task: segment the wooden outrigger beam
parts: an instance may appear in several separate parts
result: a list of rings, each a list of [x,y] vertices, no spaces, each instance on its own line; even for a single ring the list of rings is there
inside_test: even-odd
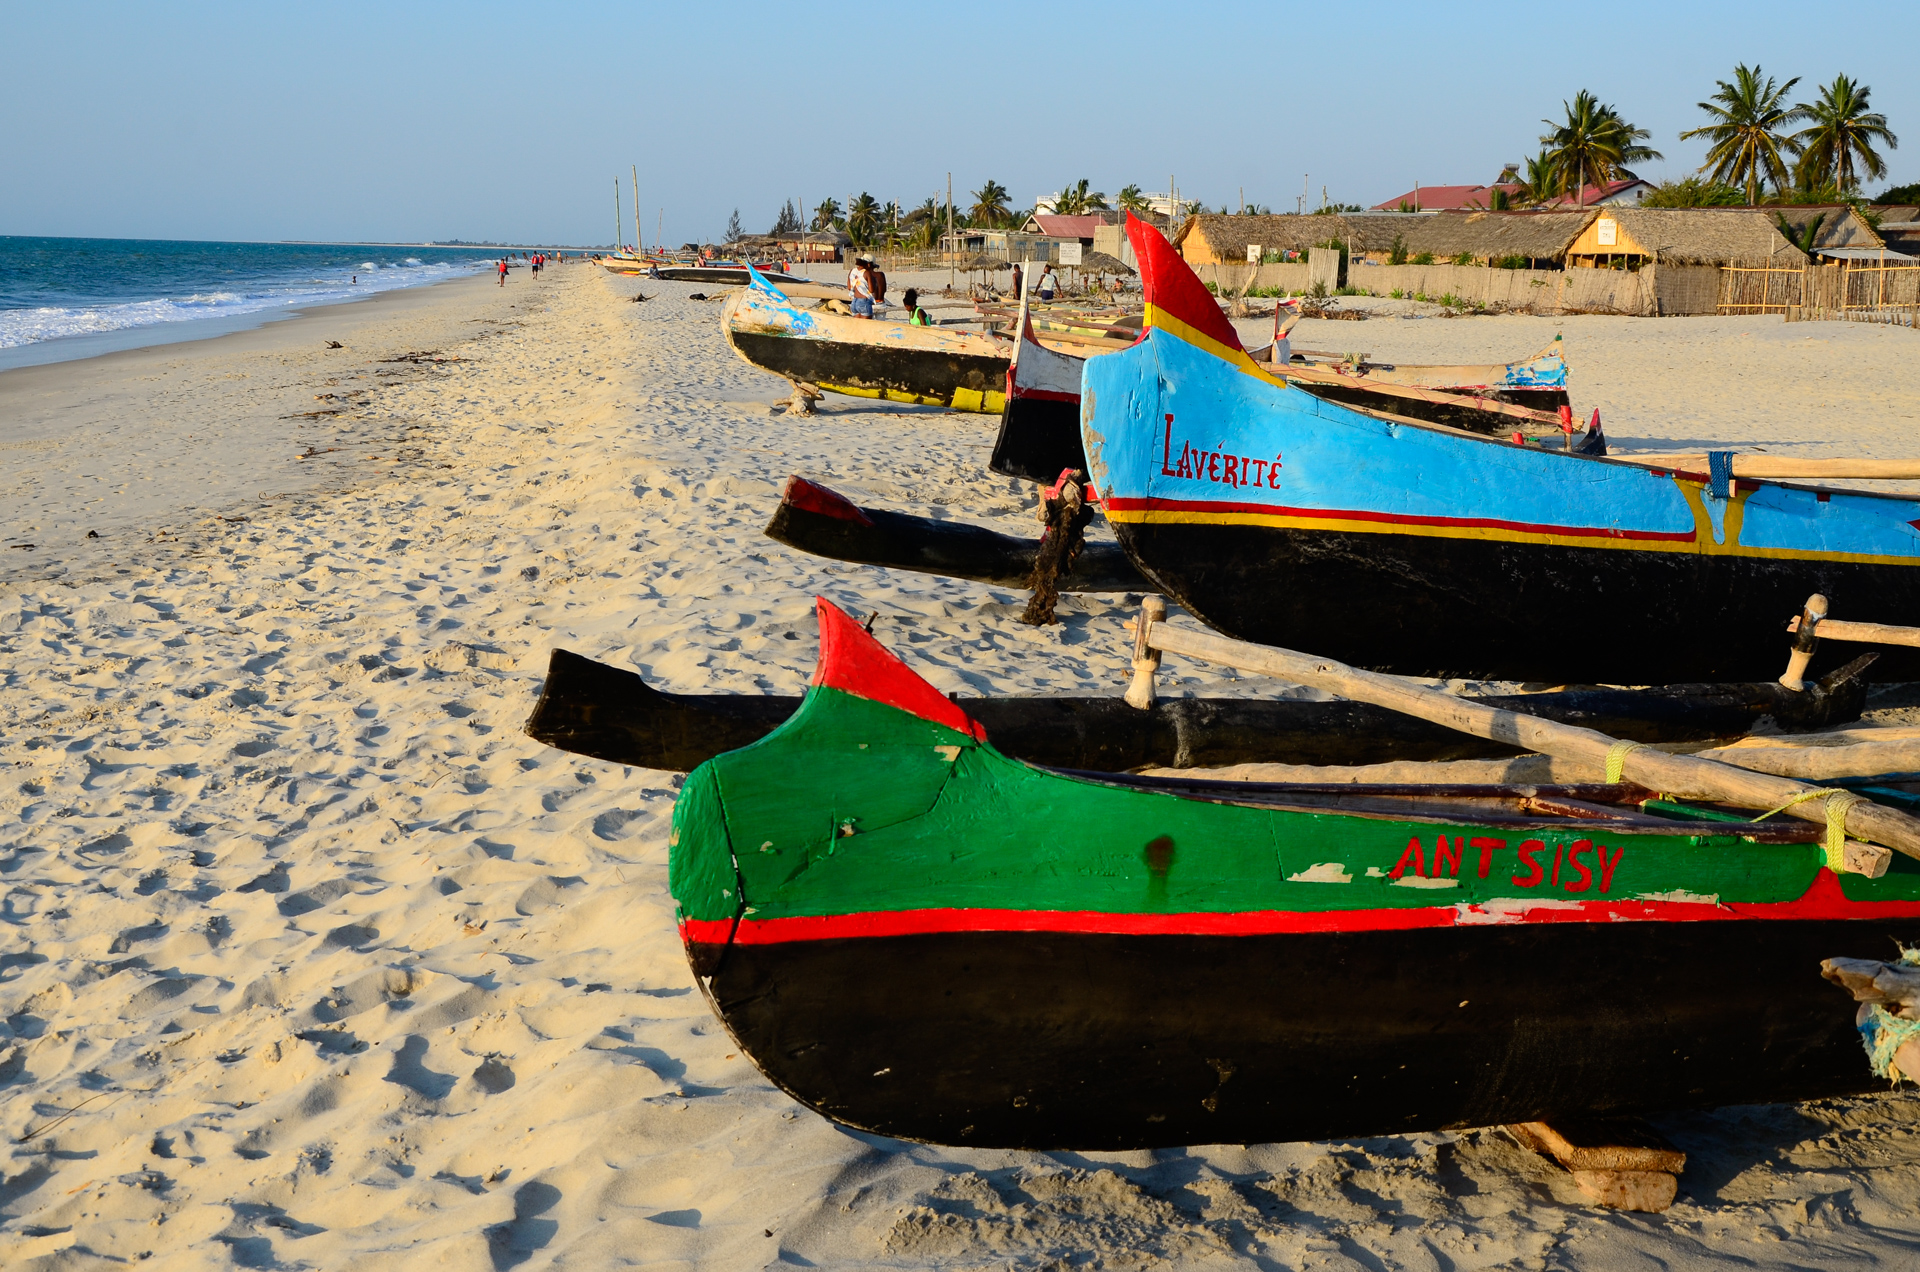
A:
[[[1127,698],[1136,706],[1151,699],[1151,681],[1161,652],[1182,655],[1320,689],[1540,753],[1602,767],[1611,781],[1627,780],[1670,796],[1780,812],[1829,825],[1828,865],[1878,878],[1890,865],[1889,847],[1920,860],[1920,820],[1847,792],[1759,773],[1716,761],[1659,752],[1585,728],[1476,703],[1399,676],[1361,670],[1333,660],[1168,624],[1146,605],[1135,627],[1134,685]],[[1839,840],[1843,832],[1872,843]]]
[[[1731,474],[1733,478],[1786,480],[1791,479],[1821,480],[1829,479],[1880,480],[1920,479],[1920,459],[1815,458],[1733,453],[1731,457]],[[1610,456],[1625,462],[1662,469],[1706,473],[1710,467],[1709,454],[1693,453],[1618,454]]]

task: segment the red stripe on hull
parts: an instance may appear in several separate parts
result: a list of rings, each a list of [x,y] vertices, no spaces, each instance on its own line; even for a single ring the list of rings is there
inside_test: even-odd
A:
[[[1508,521],[1497,519],[1405,515],[1358,510],[1319,509],[1255,503],[1129,498],[1113,498],[1108,502],[1113,511],[1160,511],[1252,514],[1317,519],[1456,528],[1486,528],[1546,535],[1692,543],[1695,531],[1667,532],[1562,526]]]
[[[1553,901],[1513,908],[1458,905],[1397,909],[1215,913],[1121,914],[1087,911],[1040,911],[951,908],[741,920],[735,933],[733,920],[685,920],[680,926],[685,943],[711,945],[733,942],[752,945],[961,932],[1036,932],[1165,935],[1251,936],[1302,933],[1361,932],[1513,924],[1822,920],[1920,917],[1920,901],[1859,902],[1847,899],[1836,876],[1823,866],[1803,896],[1788,903],[1725,903],[1637,900]]]
[[[1049,390],[1026,388],[1014,383],[1008,394],[1012,397],[1024,400],[1043,400],[1078,404],[1081,399],[1080,394]]]

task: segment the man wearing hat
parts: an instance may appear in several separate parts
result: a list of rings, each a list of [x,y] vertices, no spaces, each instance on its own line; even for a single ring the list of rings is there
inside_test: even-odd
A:
[[[850,307],[854,317],[872,319],[874,304],[873,258],[868,255],[862,254],[856,257],[855,263],[849,274]]]

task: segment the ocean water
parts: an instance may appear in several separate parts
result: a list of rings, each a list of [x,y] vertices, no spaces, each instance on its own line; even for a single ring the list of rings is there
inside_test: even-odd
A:
[[[382,291],[422,285],[486,269],[502,254],[498,249],[50,238],[0,236],[0,367],[52,361],[230,331],[268,321],[296,307],[340,302]]]

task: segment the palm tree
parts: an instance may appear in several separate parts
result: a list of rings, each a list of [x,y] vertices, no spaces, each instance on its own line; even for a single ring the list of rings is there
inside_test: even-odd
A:
[[[1880,179],[1887,169],[1873,143],[1882,141],[1889,150],[1897,148],[1897,138],[1889,129],[1884,115],[1870,111],[1870,88],[1839,74],[1832,83],[1821,88],[1818,102],[1796,106],[1796,111],[1811,124],[1791,139],[1799,155],[1798,184],[1810,188],[1832,183],[1848,193],[1857,190],[1861,176]]]
[[[1557,177],[1551,156],[1544,149],[1536,155],[1526,160],[1526,174],[1524,178],[1515,177],[1518,189],[1512,196],[1514,200],[1524,205],[1544,204],[1553,198],[1557,189]]]
[[[1150,205],[1145,194],[1138,184],[1129,184],[1122,189],[1116,197],[1117,206],[1122,210],[1132,212],[1140,216],[1146,216],[1150,210]]]
[[[1681,140],[1704,137],[1712,142],[1701,170],[1714,182],[1730,186],[1745,185],[1747,205],[1757,205],[1763,179],[1782,189],[1789,180],[1781,149],[1792,145],[1780,130],[1804,116],[1805,106],[1786,107],[1785,97],[1799,81],[1798,76],[1780,85],[1771,77],[1763,79],[1760,65],[1737,64],[1734,82],[1717,81],[1718,90],[1709,101],[1698,104],[1715,122],[1679,134]]]
[[[1582,205],[1587,184],[1601,185],[1613,179],[1626,164],[1663,157],[1656,151],[1642,144],[1651,134],[1626,122],[1612,106],[1601,103],[1592,93],[1582,89],[1571,103],[1562,102],[1566,118],[1559,124],[1549,119],[1541,121],[1553,130],[1539,139],[1546,146],[1562,191],[1575,191]]]
[[[831,229],[840,224],[842,210],[836,199],[829,197],[816,207],[811,229],[818,231]]]
[[[847,231],[856,242],[863,245],[871,242],[874,233],[881,223],[882,208],[870,194],[864,192],[849,204],[847,219]]]
[[[969,210],[969,218],[973,223],[990,228],[1005,219],[1008,214],[1007,201],[1009,194],[1008,189],[989,179],[982,188],[973,192],[974,203]]]
[[[1104,193],[1090,190],[1090,181],[1083,178],[1066,187],[1055,199],[1054,212],[1061,215],[1078,215],[1106,209],[1108,205]]]

